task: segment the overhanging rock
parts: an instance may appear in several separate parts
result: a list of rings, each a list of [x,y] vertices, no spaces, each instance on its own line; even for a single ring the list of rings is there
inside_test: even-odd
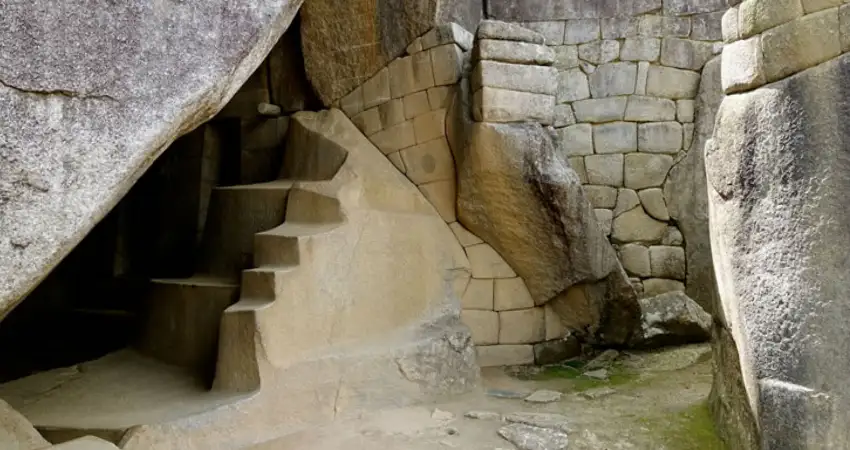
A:
[[[3,2],[0,6],[0,211],[0,316],[4,317],[82,238],[109,211],[155,159],[176,138],[214,115],[233,95],[264,58],[292,20],[303,0],[267,0],[183,2],[150,2],[134,0],[102,4],[94,12],[87,0],[67,0],[60,3],[39,0],[28,2]]]

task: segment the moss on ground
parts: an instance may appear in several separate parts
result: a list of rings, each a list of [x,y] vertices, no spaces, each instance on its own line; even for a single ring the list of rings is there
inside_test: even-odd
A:
[[[679,412],[673,413],[650,419],[644,418],[638,420],[642,425],[649,429],[654,438],[658,440],[658,444],[663,444],[668,450],[727,450],[719,437],[709,411],[708,402],[704,401]]]
[[[638,374],[627,370],[620,366],[615,364],[607,368],[610,377],[606,380],[602,380],[584,376],[582,375],[585,370],[581,367],[585,364],[581,362],[568,362],[559,365],[547,366],[537,373],[525,375],[523,378],[534,381],[555,380],[567,380],[561,390],[565,392],[580,392],[595,388],[619,386],[631,383],[638,380]]]

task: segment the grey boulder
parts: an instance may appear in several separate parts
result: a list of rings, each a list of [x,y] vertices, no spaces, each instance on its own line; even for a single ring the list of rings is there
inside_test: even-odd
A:
[[[683,292],[675,291],[652,297],[643,298],[639,300],[641,311],[641,328],[640,333],[636,335],[634,346],[641,347],[654,347],[702,342],[710,339],[712,320],[711,316],[693,300]]]

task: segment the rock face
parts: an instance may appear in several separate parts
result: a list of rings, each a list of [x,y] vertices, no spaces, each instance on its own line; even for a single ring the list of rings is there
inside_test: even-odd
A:
[[[359,86],[395,58],[402,55],[409,44],[437,24],[456,23],[469,30],[474,30],[483,14],[483,0],[451,0],[447,1],[425,0],[360,0],[348,2],[341,2],[334,0],[318,0],[305,3],[302,9],[302,40],[306,70],[318,96],[328,106]]]
[[[639,300],[641,308],[641,332],[633,345],[639,347],[653,347],[704,342],[710,339],[712,320],[711,316],[683,292],[669,292],[653,297],[643,298]]]
[[[12,450],[31,450],[42,449],[50,445],[33,427],[31,423],[19,413],[13,409],[4,401],[0,399],[0,448]]]
[[[586,335],[589,340],[613,342],[626,339],[637,322],[638,312],[635,295],[611,245],[597,224],[593,208],[584,196],[578,177],[558,150],[552,135],[539,125],[475,123],[470,128],[469,144],[458,160],[458,219],[474,233],[493,246],[525,281],[535,304],[540,305],[558,297],[553,303],[562,319],[572,321],[567,326]],[[569,294],[568,288],[581,284]]]
[[[0,7],[0,41],[4,42],[0,66],[0,229],[0,319],[59,262],[106,213],[173,140],[215,114],[252,73],[287,28],[302,0],[254,0],[236,3],[220,1],[182,3],[118,2],[101,5],[93,15],[89,1],[67,0],[59,7],[50,2],[4,2]]]
[[[709,191],[712,248],[722,308],[720,349],[714,351],[728,356],[718,360],[718,374],[733,382],[738,362],[745,396],[716,385],[715,408],[723,429],[739,433],[734,442],[759,442],[762,449],[837,449],[850,447],[850,392],[843,380],[850,369],[850,336],[846,331],[846,319],[850,314],[850,264],[845,243],[850,237],[847,191],[850,187],[850,127],[845,119],[850,111],[850,55],[845,54],[818,65],[822,49],[805,47],[813,43],[808,39],[788,39],[783,48],[763,47],[764,58],[791,58],[786,67],[799,69],[802,60],[811,68],[762,88],[725,97],[721,105],[712,143],[707,146],[706,163]],[[763,39],[793,30],[822,15],[838,14],[837,7],[801,17],[761,33]],[[754,411],[761,437],[751,434],[755,427],[741,426],[741,418]],[[763,3],[746,1],[741,9]],[[828,27],[810,36],[836,31]],[[750,19],[770,17],[755,13]],[[776,14],[789,12],[779,7]]]
[[[696,102],[697,116],[695,120],[694,140],[689,150],[671,169],[664,187],[664,195],[671,218],[676,221],[684,239],[685,245],[687,274],[686,279],[686,293],[708,312],[713,312],[716,302],[717,292],[712,260],[708,221],[708,198],[706,188],[704,149],[713,132],[717,111],[724,96],[720,83],[720,72],[721,62],[718,57],[707,63],[703,70],[699,92]]]

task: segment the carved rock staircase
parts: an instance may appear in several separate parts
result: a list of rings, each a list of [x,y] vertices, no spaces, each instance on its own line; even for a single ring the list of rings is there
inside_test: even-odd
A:
[[[170,443],[137,436],[140,432],[178,422],[197,429],[193,421],[232,416],[233,424],[254,413],[251,425],[258,428],[252,440],[283,422],[333,418],[337,411],[342,380],[348,367],[355,363],[363,374],[350,376],[357,399],[392,398],[396,401],[416,396],[408,385],[440,384],[442,380],[419,381],[416,367],[407,368],[402,358],[426,348],[426,362],[471,375],[453,378],[449,390],[465,389],[478,378],[467,331],[450,320],[436,336],[408,338],[411,332],[403,329],[377,337],[377,345],[333,339],[337,319],[325,319],[327,306],[312,304],[323,289],[312,266],[309,271],[302,267],[317,246],[346,227],[346,215],[338,197],[339,182],[332,182],[348,156],[344,150],[315,138],[315,129],[289,144],[280,180],[258,184],[215,188],[211,199],[198,274],[188,279],[154,279],[139,345],[76,366],[48,371],[0,385],[0,396],[29,419],[47,439],[57,444],[90,433],[126,448],[213,448],[214,437],[197,447],[180,440]],[[440,361],[429,355],[446,340],[457,354],[457,361]],[[255,398],[266,382],[280,387],[266,403]],[[316,373],[335,373],[322,380],[309,380]],[[401,383],[385,382],[389,372],[391,377],[408,378]],[[403,343],[397,349],[382,342]],[[229,439],[226,428],[218,439]]]

